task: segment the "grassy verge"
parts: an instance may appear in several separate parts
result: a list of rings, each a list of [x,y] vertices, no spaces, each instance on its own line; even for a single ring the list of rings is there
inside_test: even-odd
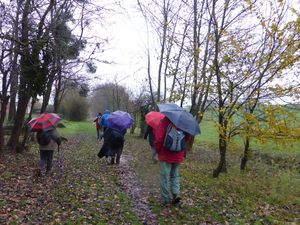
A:
[[[63,120],[62,123],[65,127],[63,128],[59,128],[59,132],[63,135],[67,135],[82,134],[95,134],[96,137],[96,132],[95,123],[89,121],[85,121],[73,122],[74,121]]]
[[[206,223],[241,224],[286,224],[299,222],[300,206],[300,179],[298,171],[293,168],[283,168],[276,165],[278,164],[267,164],[263,161],[256,159],[251,160],[245,172],[241,173],[238,164],[239,158],[237,152],[229,152],[228,156],[229,166],[227,174],[221,174],[219,178],[212,178],[212,170],[216,167],[218,160],[218,155],[216,151],[209,148],[202,149],[197,144],[194,150],[188,154],[187,160],[181,166],[181,175],[182,205],[179,207],[172,207],[168,209],[163,208],[161,204],[159,195],[158,176],[159,174],[158,165],[151,162],[151,155],[147,141],[139,139],[135,137],[128,137],[127,142],[128,150],[132,156],[132,164],[140,179],[151,191],[152,195],[150,203],[153,210],[156,213],[161,224],[196,224],[206,222]]]

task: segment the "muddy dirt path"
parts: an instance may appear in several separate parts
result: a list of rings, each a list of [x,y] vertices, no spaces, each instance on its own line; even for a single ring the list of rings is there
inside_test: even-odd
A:
[[[150,194],[149,190],[144,187],[138,179],[134,171],[130,166],[128,160],[130,160],[130,156],[126,155],[123,155],[119,167],[118,175],[119,179],[122,192],[125,192],[131,201],[133,206],[133,210],[136,215],[143,224],[152,225],[158,224],[157,220],[156,215],[154,215],[149,206],[148,201]]]

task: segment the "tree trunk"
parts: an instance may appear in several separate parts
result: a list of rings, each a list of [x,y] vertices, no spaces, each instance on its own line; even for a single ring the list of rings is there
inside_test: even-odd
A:
[[[0,120],[0,153],[1,155],[4,145],[4,134],[5,136],[4,129],[4,122],[6,115],[6,109],[8,102],[7,102],[8,100],[7,95],[5,99],[2,95],[1,104],[1,108],[0,115],[1,113]]]
[[[130,134],[134,134],[135,129],[137,125],[136,122],[137,120],[138,122],[138,112],[134,112],[133,115],[133,119],[134,117],[133,123],[130,130]]]
[[[249,158],[250,150],[250,138],[248,137],[246,137],[246,140],[244,146],[244,154],[241,160],[240,169],[240,170],[244,171],[246,167],[247,162]]]
[[[147,125],[145,119],[145,115],[149,112],[148,108],[146,108],[142,106],[140,109],[140,116],[141,114],[140,123],[140,137],[143,137],[146,130]]]
[[[58,112],[61,98],[59,97],[61,96],[63,91],[62,88],[62,67],[61,58],[59,54],[56,59],[57,71],[57,78],[55,88],[55,94],[54,99],[53,112],[56,113]]]
[[[49,80],[47,84],[45,94],[43,95],[43,99],[42,106],[40,112],[41,113],[45,113],[47,109],[47,105],[48,106],[51,93],[53,82],[54,82],[55,72],[56,71],[52,70],[50,75],[49,76]]]
[[[194,138],[196,137],[192,136],[191,137],[187,144],[187,151],[192,151],[193,146],[194,142]]]
[[[2,62],[1,64],[1,68],[0,68],[2,76],[2,84],[0,95],[0,108],[1,106],[0,113],[0,152],[2,151],[4,144],[4,123],[6,115],[6,109],[9,100],[9,96],[7,95],[8,87],[8,76],[9,70],[5,70],[4,68],[4,64]],[[4,59],[2,56],[1,59]]]
[[[197,26],[198,28],[198,19],[197,21],[198,16],[197,11],[198,13],[198,1],[196,0],[194,0],[193,4],[194,16],[193,20],[194,24],[193,25],[193,60],[194,58],[193,65],[193,84],[191,100],[191,107],[190,111],[192,115],[196,115],[198,111],[197,112],[196,105],[196,101],[198,93],[199,86],[198,85],[198,71],[199,55],[198,34],[197,30],[198,32]]]
[[[220,156],[220,160],[218,166],[213,172],[213,177],[218,177],[221,172],[226,173],[227,171],[226,155],[227,147],[227,141],[224,137],[224,135],[220,134],[219,137],[219,144]]]
[[[16,98],[17,94],[18,76],[19,69],[18,66],[18,53],[20,50],[20,46],[17,42],[13,45],[14,51],[12,55],[13,55],[11,60],[12,68],[11,66],[10,83],[11,81],[10,88],[10,100],[9,104],[8,121],[12,121],[15,116],[16,112]],[[17,8],[16,15],[13,26],[13,35],[16,40],[18,39],[19,28],[18,23],[19,25],[19,21],[20,9],[22,4],[21,1],[17,1]]]
[[[17,93],[18,77],[18,73],[17,66],[13,64],[11,74],[11,80],[10,93],[9,110],[8,117],[8,121],[12,121],[14,119],[16,112],[16,97]]]
[[[57,113],[59,108],[59,101],[60,97],[61,83],[60,78],[57,82],[57,86],[55,92],[54,100],[53,111],[55,113]]]
[[[8,146],[11,146],[12,151],[17,152],[17,147],[19,143],[19,137],[20,137],[23,125],[24,118],[26,113],[27,106],[30,99],[30,96],[29,96],[24,95],[19,97],[18,106],[15,118],[14,126],[13,127],[12,134],[8,142]]]
[[[30,121],[32,118],[32,114],[34,106],[36,102],[36,98],[32,98],[32,101],[30,110],[27,121],[26,122],[26,123]],[[25,148],[29,134],[28,129],[27,128],[24,133],[23,141],[22,142],[22,146],[24,150]]]
[[[14,118],[14,124],[11,136],[9,140],[7,145],[12,147],[12,151],[16,151],[19,144],[19,139],[21,132],[26,111],[27,106],[30,99],[31,90],[28,90],[28,82],[26,78],[31,76],[35,76],[37,74],[31,74],[31,68],[34,62],[30,59],[30,52],[29,45],[25,45],[20,49],[22,53],[20,61],[20,81],[18,97],[18,105],[15,117]],[[23,43],[29,43],[29,24],[30,4],[30,0],[26,0],[23,4],[23,10],[21,24],[21,39]]]

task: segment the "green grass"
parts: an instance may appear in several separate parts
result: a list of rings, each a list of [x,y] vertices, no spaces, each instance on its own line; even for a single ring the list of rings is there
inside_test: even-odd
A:
[[[239,168],[239,160],[238,155],[234,152],[229,152],[227,156],[228,163],[228,173],[222,174],[217,178],[212,178],[212,170],[217,167],[218,157],[218,152],[207,148],[200,148],[196,144],[193,151],[188,153],[187,159],[180,167],[181,183],[182,205],[179,207],[172,207],[166,210],[161,206],[158,181],[159,171],[158,164],[151,163],[151,156],[147,141],[135,137],[127,136],[127,146],[134,161],[131,162],[138,176],[145,186],[151,189],[152,193],[159,192],[150,199],[150,204],[153,211],[158,215],[159,224],[202,224],[205,220],[207,224],[219,223],[224,224],[285,224],[297,221],[297,214],[299,213],[300,197],[300,181],[298,171],[294,169],[282,168],[274,164],[266,164],[265,161],[254,159],[249,162],[245,171],[241,172]]]
[[[59,132],[63,135],[67,135],[82,134],[95,134],[96,136],[96,130],[95,125],[93,122],[89,121],[81,121],[77,122],[65,120],[63,120],[62,123],[63,123],[65,127],[63,128],[59,128]]]
[[[8,171],[4,171],[4,172],[0,174],[0,179],[9,179],[16,176],[13,172]]]
[[[201,134],[196,136],[195,140],[197,144],[204,145],[213,146],[217,146],[218,142],[218,137],[216,124],[212,121],[205,120],[200,124]]]
[[[265,142],[267,143],[262,143],[254,139],[251,143],[251,148],[256,151],[265,152],[263,153],[281,154],[283,153],[296,155],[300,153],[300,143],[295,141],[284,145],[271,141]],[[218,147],[218,134],[217,127],[214,121],[210,120],[203,120],[200,125],[201,129],[201,134],[196,136],[195,143],[203,147],[207,147],[217,149]],[[229,150],[237,150],[241,152],[243,151],[243,143],[240,137],[234,137],[231,142],[229,146]]]

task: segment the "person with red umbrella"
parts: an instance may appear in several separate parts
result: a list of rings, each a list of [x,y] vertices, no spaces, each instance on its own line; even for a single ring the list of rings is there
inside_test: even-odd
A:
[[[187,151],[190,146],[189,143],[192,137],[200,132],[199,125],[191,115],[182,108],[173,103],[158,104],[160,112],[151,112],[146,115],[146,120],[147,124],[152,126],[154,134],[154,147],[158,155],[160,170],[160,190],[163,203],[166,207],[170,204],[177,204],[181,202],[180,187],[180,181],[179,166],[184,160]]]
[[[46,174],[50,173],[52,167],[53,155],[56,148],[58,148],[58,151],[62,140],[68,140],[65,138],[61,137],[56,129],[57,125],[61,119],[57,114],[53,113],[44,113],[37,117],[33,119],[27,123],[28,129],[32,132],[37,132],[36,137],[39,145],[40,155],[39,170],[37,175],[41,176],[40,175],[44,173],[44,169]]]
[[[146,138],[148,137],[149,144],[152,152],[152,159],[154,163],[157,163],[158,159],[157,153],[154,146],[154,130],[156,130],[159,126],[160,121],[165,117],[162,113],[154,111],[151,111],[145,115],[145,119],[147,126],[146,130],[144,134],[144,139],[148,139]]]
[[[159,163],[160,171],[160,188],[161,196],[163,201],[163,205],[167,206],[170,204],[177,204],[181,201],[180,190],[180,183],[179,166],[184,160],[187,149],[187,144],[178,151],[172,151],[165,146],[165,141],[167,130],[170,125],[174,126],[166,116],[160,122],[157,128],[154,133],[155,140],[154,143],[155,150],[157,151]],[[189,142],[191,136],[184,132],[184,136],[185,144]],[[169,194],[169,193],[171,193],[171,199]]]

